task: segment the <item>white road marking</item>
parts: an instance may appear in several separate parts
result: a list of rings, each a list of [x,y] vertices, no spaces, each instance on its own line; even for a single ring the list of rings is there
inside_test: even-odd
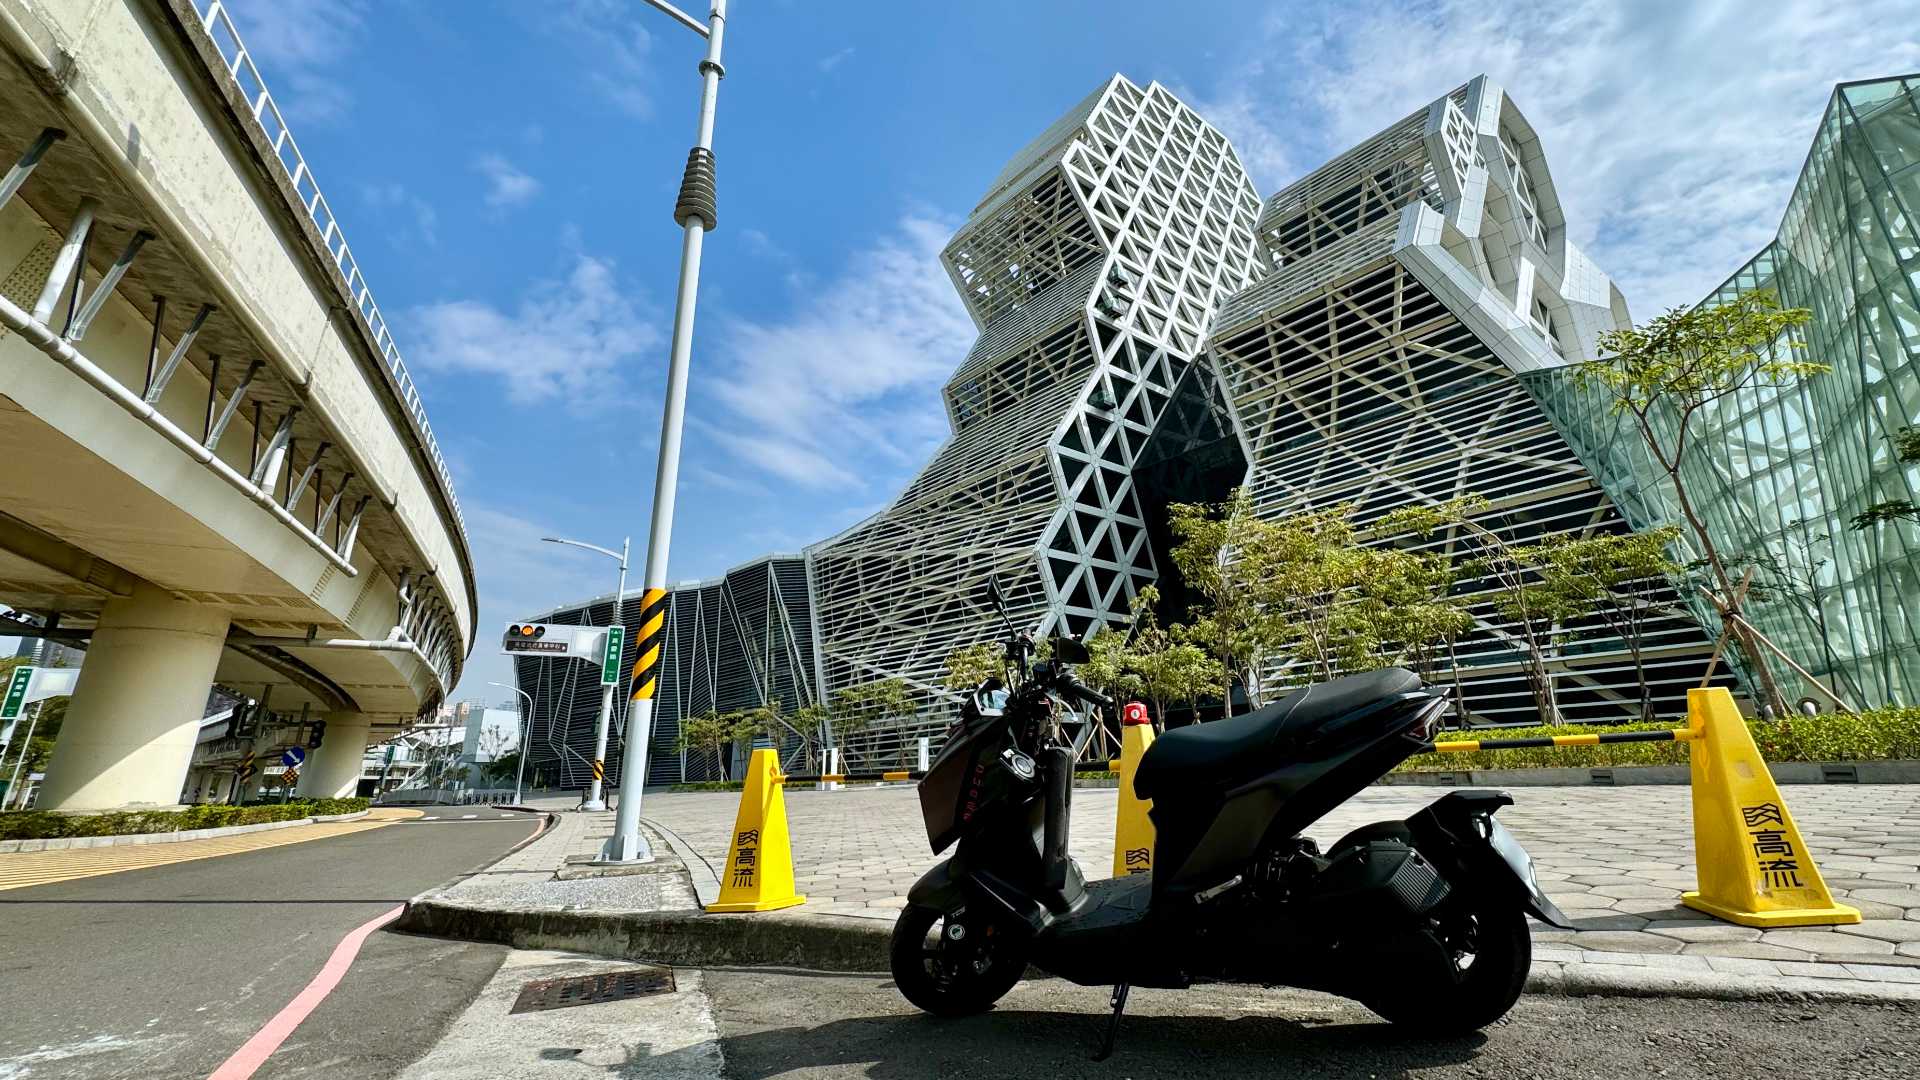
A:
[[[462,820],[470,820],[475,819],[479,816],[476,814],[466,814],[461,817]]]

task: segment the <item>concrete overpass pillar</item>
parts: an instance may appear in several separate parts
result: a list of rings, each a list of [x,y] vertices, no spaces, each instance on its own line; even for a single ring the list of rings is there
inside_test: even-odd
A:
[[[329,712],[323,717],[326,727],[322,745],[311,753],[301,770],[297,791],[299,797],[338,798],[354,795],[362,770],[363,757],[370,740],[371,717],[356,712]]]
[[[176,805],[195,749],[199,726],[230,621],[226,611],[178,600],[166,591],[142,582],[129,597],[109,600],[102,611],[48,768],[37,806],[45,810],[92,810]]]

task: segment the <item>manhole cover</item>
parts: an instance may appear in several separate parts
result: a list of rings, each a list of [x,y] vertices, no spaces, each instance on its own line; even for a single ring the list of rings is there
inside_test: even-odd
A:
[[[550,1010],[582,1005],[621,1000],[676,990],[671,968],[647,968],[566,978],[536,980],[525,985],[510,1012],[515,1013]]]

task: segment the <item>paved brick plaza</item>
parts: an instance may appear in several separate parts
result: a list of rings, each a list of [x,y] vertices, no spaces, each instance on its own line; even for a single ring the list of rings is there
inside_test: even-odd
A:
[[[1789,786],[1782,791],[1835,896],[1863,911],[1864,924],[1838,929],[1755,930],[1725,924],[1678,905],[1678,894],[1695,885],[1689,792],[1686,787],[1520,788],[1499,817],[1527,847],[1552,898],[1581,928],[1571,933],[1535,928],[1542,956],[1570,947],[1603,953],[1716,958],[1715,969],[1740,970],[1740,960],[1768,961],[1767,971],[1793,973],[1804,962],[1902,967],[1879,976],[1920,983],[1920,785]],[[806,912],[892,919],[916,877],[937,860],[928,850],[914,789],[902,786],[832,792],[793,789],[786,794],[798,887],[808,898]],[[723,862],[739,796],[725,793],[648,794],[644,816],[674,831],[714,867]],[[1405,816],[1445,793],[1443,788],[1375,788],[1362,793],[1308,831],[1324,848],[1357,824]],[[1077,789],[1070,849],[1090,877],[1108,877],[1117,792],[1111,789]],[[1840,967],[1810,967],[1798,974],[1844,974]]]

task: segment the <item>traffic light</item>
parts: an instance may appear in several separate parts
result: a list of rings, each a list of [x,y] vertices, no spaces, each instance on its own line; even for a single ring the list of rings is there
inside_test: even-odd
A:
[[[540,624],[519,624],[509,631],[516,636],[528,639],[538,639],[544,636],[547,626]]]
[[[306,746],[310,750],[316,750],[321,748],[326,728],[326,722],[323,720],[315,722],[312,726]]]

